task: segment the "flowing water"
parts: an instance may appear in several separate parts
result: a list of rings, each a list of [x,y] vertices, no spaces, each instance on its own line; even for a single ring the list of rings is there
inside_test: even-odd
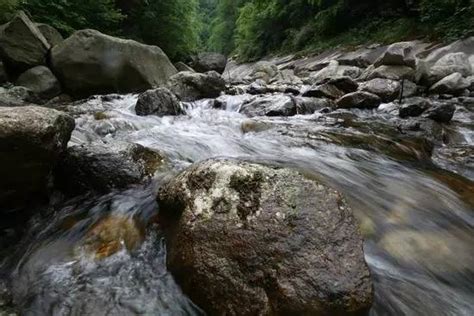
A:
[[[204,313],[184,296],[166,269],[164,241],[157,228],[148,229],[143,244],[132,252],[123,250],[103,260],[95,260],[85,255],[78,246],[93,226],[108,216],[135,218],[145,223],[152,220],[159,208],[154,199],[159,184],[191,163],[212,157],[233,157],[294,167],[317,176],[345,193],[353,206],[365,238],[365,255],[373,275],[376,297],[370,315],[474,315],[474,191],[472,165],[456,165],[436,154],[446,148],[435,148],[436,165],[423,158],[423,152],[372,133],[368,136],[383,142],[373,148],[333,141],[334,132],[345,130],[359,136],[360,130],[340,125],[338,119],[318,114],[288,118],[262,118],[252,121],[237,112],[246,96],[227,97],[227,108],[223,110],[212,109],[212,99],[184,105],[187,115],[175,117],[139,117],[134,114],[135,94],[113,98],[94,98],[71,109],[76,118],[76,127],[69,145],[100,141],[111,142],[117,140],[137,143],[164,153],[169,159],[169,168],[158,173],[150,183],[102,196],[85,196],[66,201],[56,197],[47,210],[37,210],[43,214],[33,220],[27,234],[3,262],[2,270],[10,281],[14,301],[24,315],[196,315]],[[456,135],[452,148],[470,148],[473,144],[472,112],[463,108],[458,111],[451,132]],[[363,123],[368,120],[391,121],[390,115],[368,111],[355,111],[351,114]],[[384,153],[384,146],[392,146],[417,158],[412,159]],[[442,170],[437,166],[450,167],[463,176]],[[103,112],[105,119],[96,119],[95,112]]]

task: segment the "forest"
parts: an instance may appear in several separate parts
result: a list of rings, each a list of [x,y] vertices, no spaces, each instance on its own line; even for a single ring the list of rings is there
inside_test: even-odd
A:
[[[78,29],[91,28],[117,36],[121,36],[160,46],[174,60],[184,60],[198,51],[215,51],[230,55],[235,55],[242,60],[258,59],[265,55],[282,52],[315,51],[341,45],[354,45],[373,42],[386,43],[404,39],[425,38],[432,40],[452,40],[469,34],[474,28],[474,5],[472,0],[304,0],[176,0],[172,1],[148,0],[0,0],[0,22],[6,22],[16,10],[22,9],[36,21],[50,24],[66,35]]]

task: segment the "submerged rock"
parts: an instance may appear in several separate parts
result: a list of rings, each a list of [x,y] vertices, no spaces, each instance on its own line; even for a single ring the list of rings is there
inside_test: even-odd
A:
[[[26,106],[22,107],[0,107],[0,176],[2,180],[0,184],[0,205],[20,205],[34,200],[35,196],[43,196],[48,192],[51,173],[58,161],[60,156],[66,148],[75,124],[73,118],[61,112],[51,109],[33,106]]]
[[[194,165],[163,186],[158,195],[163,224],[168,236],[168,267],[184,290],[196,304],[212,315],[300,315],[351,314],[366,310],[371,306],[373,295],[370,273],[364,259],[361,237],[351,210],[340,193],[295,171],[230,160],[209,160]]]
[[[120,93],[137,92],[142,91],[165,84],[169,78],[177,72],[165,54],[159,47],[146,45],[130,40],[126,40],[106,35],[94,30],[82,30],[76,32],[66,40],[51,49],[51,62],[54,72],[58,77],[68,93],[75,97],[87,97],[94,94]]]
[[[141,94],[138,98],[137,103],[135,107],[136,114],[140,116],[154,115],[158,116],[175,115],[183,114],[184,112],[177,97],[167,88],[157,88],[159,89],[149,90]]]
[[[377,95],[370,93],[361,91],[350,93],[345,95],[335,102],[338,108],[352,108],[371,109],[376,108],[381,104],[381,99]]]
[[[204,73],[181,72],[171,77],[167,84],[168,87],[181,101],[190,102],[200,99],[209,98],[217,98],[226,87],[224,79],[215,71]]]
[[[211,71],[215,71],[222,75],[226,67],[227,62],[227,58],[223,55],[218,53],[209,52],[205,52],[197,55],[194,59],[192,63],[193,68],[198,72],[202,72],[203,73]]]
[[[284,95],[272,95],[268,96],[262,96],[243,104],[239,112],[250,117],[259,116],[293,116],[297,114],[297,110],[295,101],[292,96]]]
[[[30,68],[40,65],[45,65],[47,55],[50,45],[40,31],[31,20],[24,13],[20,11],[12,21],[0,27],[0,57],[7,67],[8,72],[15,78],[20,74]]]
[[[78,194],[91,191],[96,192],[105,193],[115,189],[123,189],[131,185],[141,183],[156,172],[160,166],[164,165],[164,159],[162,155],[154,151],[137,144],[133,144],[122,142],[115,142],[110,144],[102,144],[94,143],[81,146],[77,145],[69,148],[60,162],[56,170],[57,187],[68,194]]]
[[[34,92],[40,98],[48,100],[53,98],[61,94],[61,86],[59,82],[50,69],[45,66],[38,66],[30,69],[21,75],[19,77],[16,83],[18,86],[22,86],[27,88]]]

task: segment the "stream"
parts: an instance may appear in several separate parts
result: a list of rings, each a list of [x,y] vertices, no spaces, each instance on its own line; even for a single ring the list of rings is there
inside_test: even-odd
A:
[[[68,201],[58,195],[47,209],[38,210],[38,214],[49,214],[34,217],[24,238],[7,257],[0,261],[0,274],[9,280],[13,300],[23,315],[200,315],[204,313],[185,296],[166,269],[166,251],[163,238],[157,228],[148,229],[144,242],[133,252],[123,250],[103,260],[93,260],[83,255],[77,246],[90,228],[107,216],[114,215],[139,219],[147,224],[160,209],[154,198],[161,183],[194,162],[213,157],[231,157],[292,167],[320,178],[346,194],[359,221],[365,240],[365,256],[371,270],[375,286],[375,302],[369,315],[474,315],[474,190],[472,165],[463,165],[450,160],[451,149],[461,150],[474,145],[473,110],[460,106],[449,129],[452,141],[445,147],[435,147],[433,159],[408,159],[384,153],[383,145],[370,148],[332,140],[330,136],[346,130],[359,136],[361,129],[341,125],[337,117],[319,113],[289,117],[260,117],[252,120],[237,112],[246,96],[226,96],[226,109],[213,109],[213,99],[183,104],[187,115],[161,117],[135,115],[136,94],[106,98],[96,97],[68,109],[76,117],[76,127],[69,145],[97,142],[128,141],[159,151],[169,158],[168,167],[157,173],[151,182],[101,196],[84,195]],[[349,113],[360,126],[369,122],[391,122],[391,115],[373,110],[353,110]],[[365,133],[403,150],[406,145],[370,132]],[[407,148],[411,156],[422,157],[417,148]],[[105,113],[105,119],[96,119],[95,112]]]

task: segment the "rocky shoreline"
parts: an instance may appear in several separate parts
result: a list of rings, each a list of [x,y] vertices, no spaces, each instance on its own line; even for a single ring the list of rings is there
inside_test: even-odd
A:
[[[453,188],[470,205],[474,205],[470,191],[474,177],[474,147],[458,130],[466,130],[472,138],[474,110],[474,37],[443,45],[414,41],[347,51],[337,50],[310,57],[286,56],[240,65],[217,54],[200,54],[191,65],[172,64],[160,48],[108,36],[93,30],[78,31],[65,40],[51,27],[34,23],[22,12],[9,23],[0,27],[0,122],[1,179],[0,212],[2,239],[13,229],[27,225],[32,208],[87,194],[102,195],[140,185],[152,183],[154,175],[171,169],[169,156],[145,146],[107,137],[115,132],[106,106],[126,93],[140,93],[133,111],[139,116],[173,117],[187,115],[188,110],[204,99],[210,109],[237,112],[249,118],[240,125],[242,134],[273,132],[292,139],[296,148],[316,148],[321,143],[364,150],[386,156],[393,160],[447,170],[446,183],[462,183],[463,188]],[[208,314],[243,315],[333,314],[349,315],[366,312],[374,301],[374,290],[362,245],[367,233],[363,223],[357,222],[346,198],[329,183],[314,179],[291,168],[232,159],[212,159],[199,161],[162,183],[156,197],[161,213],[149,223],[113,218],[95,226],[89,234],[93,240],[88,251],[108,257],[124,249],[131,251],[144,239],[138,236],[150,225],[158,222],[167,237],[168,267],[185,293]],[[84,123],[83,113],[90,114],[100,138],[76,139]],[[304,127],[286,120],[302,116]],[[100,104],[104,111],[87,107],[93,102]],[[121,241],[131,235],[134,242],[124,245]],[[0,305],[0,315],[12,307]],[[122,128],[134,130],[124,122]]]

